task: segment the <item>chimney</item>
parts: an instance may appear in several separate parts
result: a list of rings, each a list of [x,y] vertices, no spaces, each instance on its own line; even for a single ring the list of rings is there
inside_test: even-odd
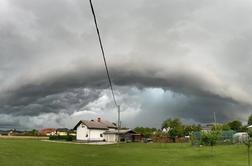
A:
[[[98,122],[101,122],[101,118],[99,116],[97,119]]]

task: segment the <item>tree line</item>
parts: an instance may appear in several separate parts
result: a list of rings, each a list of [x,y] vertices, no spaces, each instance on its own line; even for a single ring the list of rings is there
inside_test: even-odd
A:
[[[145,127],[137,127],[134,129],[137,133],[141,134],[145,137],[150,137],[154,135],[160,134],[168,136],[172,138],[179,137],[189,136],[192,132],[198,131],[202,131],[203,129],[202,125],[198,124],[193,124],[189,125],[187,124],[183,124],[181,120],[178,118],[169,118],[164,121],[163,121],[161,125],[161,129]],[[246,132],[249,125],[252,125],[252,113],[248,118],[248,120],[247,125],[242,125],[242,121],[236,120],[231,121],[221,124],[216,124],[211,127],[211,130],[218,131],[216,130],[227,131],[232,130],[236,132]]]

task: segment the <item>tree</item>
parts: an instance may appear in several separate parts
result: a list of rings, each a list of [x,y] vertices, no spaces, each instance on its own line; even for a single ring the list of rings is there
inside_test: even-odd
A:
[[[216,124],[212,126],[211,131],[221,132],[223,129],[223,125],[219,124]]]
[[[177,118],[173,119],[170,118],[166,120],[162,123],[162,128],[174,128],[178,126],[182,126],[182,124],[180,120],[180,119]]]
[[[203,130],[202,129],[201,125],[197,125],[193,124],[194,125],[185,125],[184,128],[184,135],[188,136],[189,135],[193,132],[199,131]]]
[[[252,125],[252,114],[251,114],[248,119],[248,125]]]
[[[213,155],[213,146],[216,145],[220,132],[216,130],[212,130],[208,132],[202,132],[201,143],[202,145],[211,146],[211,149]]]
[[[225,131],[231,130],[231,129],[228,123],[224,123],[222,126],[222,130]]]
[[[241,127],[240,132],[247,132],[248,130],[247,125],[245,125]]]
[[[201,144],[209,146],[213,146],[212,147],[216,144],[219,134],[219,132],[217,131],[211,130],[213,131],[206,132],[202,132]]]
[[[165,120],[162,124],[162,128],[167,128],[169,129],[168,134],[173,140],[173,142],[175,142],[175,138],[178,137],[183,136],[184,134],[184,128],[181,121],[177,118],[173,119],[168,118],[170,119]]]
[[[148,138],[153,135],[154,132],[158,130],[155,128],[141,127],[137,127],[133,130],[139,134],[141,134],[146,138]]]
[[[31,132],[33,136],[37,136],[38,135],[38,131],[35,129],[34,128]]]
[[[231,130],[238,131],[240,131],[242,127],[242,123],[240,121],[236,120],[229,122],[228,124]]]

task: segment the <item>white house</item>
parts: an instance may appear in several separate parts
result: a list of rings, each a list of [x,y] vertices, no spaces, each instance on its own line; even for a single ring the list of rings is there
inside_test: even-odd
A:
[[[113,142],[117,141],[117,135],[115,131],[116,131],[117,127],[115,123],[112,123],[108,121],[102,120],[100,119],[102,118],[97,118],[97,120],[89,120],[91,121],[86,120],[82,120],[78,122],[74,129],[77,133],[76,138],[78,141],[104,141]],[[107,135],[108,131],[110,131],[109,134],[108,133]]]

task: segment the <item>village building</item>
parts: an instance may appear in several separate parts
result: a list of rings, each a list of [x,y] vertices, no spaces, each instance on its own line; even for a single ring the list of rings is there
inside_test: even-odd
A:
[[[9,130],[7,131],[1,130],[0,132],[0,136],[8,136],[10,132]]]
[[[77,134],[76,136],[76,140],[79,141],[106,141],[106,139],[104,133],[107,131],[116,131],[117,127],[115,123],[112,123],[108,121],[102,120],[101,119],[101,118],[96,119],[98,120],[93,120],[87,121],[89,120],[83,120],[79,121],[75,127],[74,126],[74,131],[75,129]],[[115,134],[111,135],[108,137],[114,140],[111,141],[116,141],[117,138],[116,138]]]
[[[75,130],[71,129],[69,131],[68,129],[68,134],[72,136],[75,136],[76,138],[76,134],[77,135]]]
[[[14,136],[25,135],[25,131],[21,131],[14,129],[10,129],[12,130],[8,130],[8,136]]]
[[[39,133],[40,135],[51,136],[56,135],[56,129],[54,128],[44,128],[40,130]]]
[[[130,130],[119,130],[119,138],[118,136],[118,132],[116,123],[108,122],[110,121],[102,120],[101,118],[97,118],[97,120],[89,120],[91,121],[86,120],[82,120],[78,122],[74,128],[74,131],[75,129],[77,134],[76,136],[76,140],[79,141],[88,141],[86,142],[95,141],[99,141],[114,142],[118,141],[118,138],[123,141],[130,140],[137,140],[140,138],[139,137],[134,131]],[[135,135],[135,136],[132,135],[136,134]]]
[[[54,135],[63,136],[67,136],[69,131],[67,128],[57,128],[56,130],[56,134]]]
[[[111,142],[116,141],[118,137],[118,132],[119,134],[120,142],[140,142],[142,139],[142,135],[140,134],[138,134],[134,131],[130,129],[121,129],[123,130],[109,131],[104,132],[105,138],[105,139],[107,142]]]

